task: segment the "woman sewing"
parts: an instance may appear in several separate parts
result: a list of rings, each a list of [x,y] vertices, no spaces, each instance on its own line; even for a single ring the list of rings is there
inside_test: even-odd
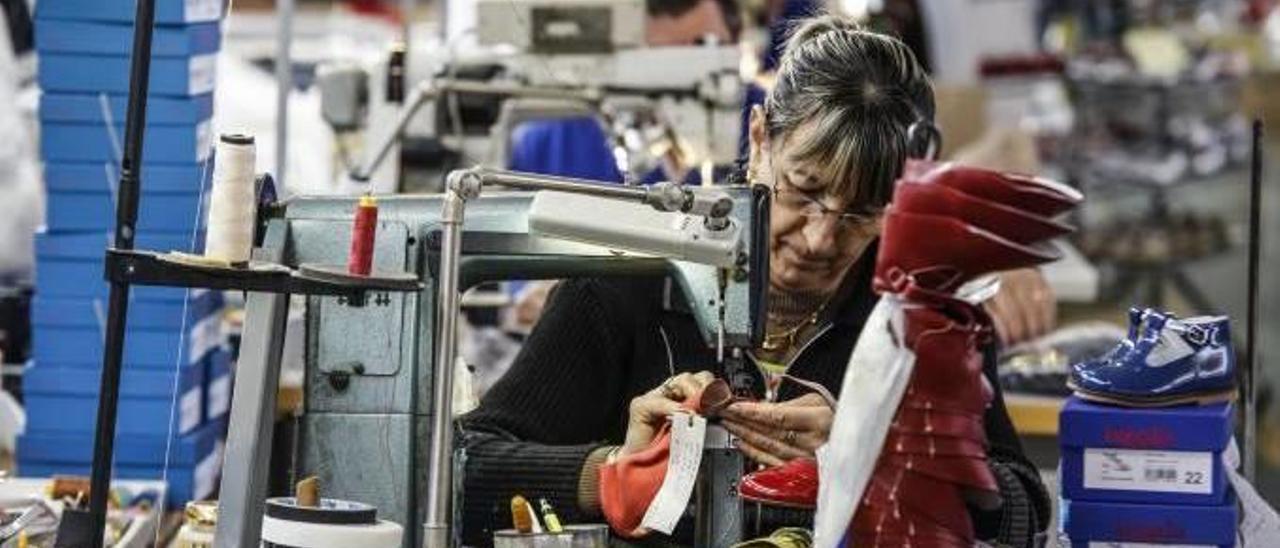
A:
[[[765,341],[751,354],[750,389],[759,402],[733,404],[724,413],[724,424],[737,437],[744,456],[767,467],[806,457],[827,441],[833,414],[826,400],[811,387],[815,383],[838,397],[843,373],[864,324],[877,299],[870,286],[881,216],[907,156],[907,128],[935,114],[930,81],[909,49],[896,39],[863,30],[851,21],[826,15],[806,22],[790,38],[765,105],[752,110],[746,180],[773,189],[770,234],[770,294]],[[479,408],[459,420],[460,444],[466,453],[462,508],[465,543],[488,546],[494,529],[509,527],[508,500],[515,493],[552,499],[567,522],[600,521],[599,467],[644,449],[673,412],[715,378],[725,376],[674,285],[662,278],[568,280],[556,287],[542,318],[507,375],[486,394]],[[1003,503],[996,509],[970,511],[979,538],[1024,547],[1047,525],[1047,497],[1034,468],[1027,463],[1005,411],[994,374],[994,360],[988,359],[986,374],[997,394],[984,419],[991,463]],[[1020,336],[1045,326],[1045,295],[1025,272],[1008,276],[1011,288],[992,308],[1003,337]]]

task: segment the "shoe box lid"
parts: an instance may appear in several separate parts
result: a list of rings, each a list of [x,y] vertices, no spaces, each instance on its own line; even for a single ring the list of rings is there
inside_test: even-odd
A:
[[[1083,542],[1109,542],[1138,543],[1142,546],[1150,545],[1203,546],[1235,546],[1240,512],[1233,492],[1220,506],[1196,506],[1075,501],[1059,498],[1060,528],[1072,541],[1074,546]]]
[[[1161,408],[1129,408],[1095,403],[1071,396],[1059,415],[1059,444],[1064,447],[1220,452],[1226,448],[1232,435],[1234,406],[1229,402],[1202,406],[1193,405]]]

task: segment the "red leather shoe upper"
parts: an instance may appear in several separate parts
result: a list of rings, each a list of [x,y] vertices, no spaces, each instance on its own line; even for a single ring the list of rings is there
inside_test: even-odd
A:
[[[819,475],[816,461],[812,459],[794,459],[784,464],[745,475],[739,483],[739,493],[742,498],[763,503],[809,509],[816,506],[819,482]]]

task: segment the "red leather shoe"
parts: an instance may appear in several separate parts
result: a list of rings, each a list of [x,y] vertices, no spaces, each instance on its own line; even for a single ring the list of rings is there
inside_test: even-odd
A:
[[[1055,216],[1075,208],[1083,201],[1083,195],[1075,189],[1057,182],[1018,174],[1006,173],[948,163],[936,163],[915,161],[908,163],[903,179],[938,184],[956,189],[976,197],[1003,204],[1047,218]]]
[[[906,213],[891,206],[885,215],[882,239],[877,258],[874,284],[877,291],[899,293],[912,283],[929,290],[950,293],[965,283],[987,273],[1033,266],[1057,260],[1062,254],[1049,244],[1024,245],[1001,237],[991,232],[974,227],[954,218]]]
[[[903,179],[896,190],[892,204],[896,209],[910,213],[954,218],[1019,243],[1028,244],[1057,238],[1074,232],[1074,228],[1055,220],[1004,204],[973,196],[947,186]]]
[[[981,415],[957,414],[940,411],[931,411],[900,407],[890,426],[890,432],[895,432],[907,434],[945,436],[981,442],[985,441],[985,432]]]
[[[987,458],[987,447],[985,443],[967,439],[938,436],[907,434],[896,432],[890,432],[886,438],[883,451],[891,453],[927,456],[960,456],[974,458]]]
[[[769,505],[805,509],[816,508],[819,480],[817,460],[806,458],[792,460],[782,465],[744,475],[739,484],[739,494],[743,499]]]

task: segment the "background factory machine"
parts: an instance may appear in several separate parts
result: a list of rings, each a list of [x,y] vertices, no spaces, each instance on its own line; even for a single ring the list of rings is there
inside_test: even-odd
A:
[[[501,168],[509,165],[513,132],[525,121],[592,116],[599,121],[620,172],[630,180],[664,165],[668,177],[680,177],[688,170],[698,171],[702,181],[714,181],[715,168],[730,168],[738,156],[745,88],[740,73],[741,52],[736,45],[708,42],[702,45],[650,47],[644,43],[646,14],[644,0],[479,0],[476,27],[435,48],[395,49],[376,63],[338,63],[321,66],[317,75],[324,118],[335,130],[340,157],[352,179],[367,180],[380,191],[440,190],[446,173],[455,168],[481,164]]]

